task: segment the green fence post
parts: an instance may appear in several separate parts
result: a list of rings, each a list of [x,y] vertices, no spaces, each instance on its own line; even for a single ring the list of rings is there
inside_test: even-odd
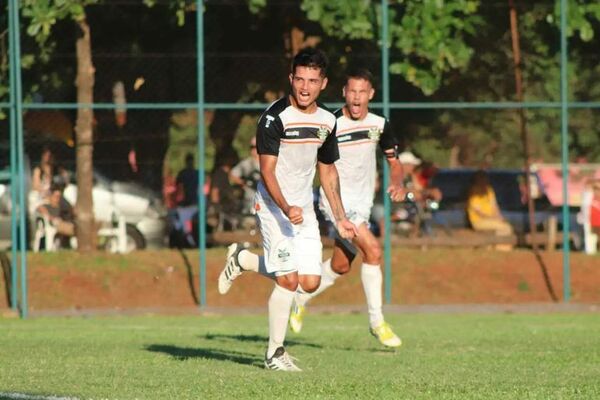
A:
[[[568,164],[569,160],[568,143],[568,123],[569,119],[568,100],[568,67],[567,44],[567,23],[568,7],[567,0],[561,0],[561,19],[560,23],[561,51],[561,134],[562,166],[562,183],[563,203],[562,207],[563,227],[563,294],[564,302],[570,301],[570,242],[569,238],[570,226],[568,196]]]
[[[21,57],[19,31],[19,9],[17,0],[10,0],[11,4],[11,12],[13,33],[11,36],[12,52],[11,63],[13,72],[14,86],[14,99],[15,121],[17,145],[17,159],[19,202],[19,241],[21,276],[21,303],[20,312],[22,318],[27,318],[28,311],[27,296],[27,262],[26,258],[27,254],[26,231],[27,230],[25,214],[26,203],[24,189],[25,184],[24,173],[24,156],[23,133],[21,70],[20,55]]]
[[[11,309],[17,311],[17,275],[18,271],[17,266],[18,262],[17,257],[18,246],[17,211],[20,207],[16,206],[21,203],[18,197],[18,192],[17,187],[18,183],[17,166],[17,140],[15,102],[15,73],[13,63],[14,54],[12,40],[16,30],[13,25],[12,9],[13,5],[11,1],[8,6],[9,38],[9,57],[10,61],[9,76],[10,106],[9,110],[10,138],[10,177],[11,199],[11,262],[10,297]]]
[[[200,253],[199,262],[199,307],[206,307],[206,236],[205,209],[206,209],[204,192],[205,176],[205,123],[204,112],[205,106],[204,101],[205,97],[204,88],[204,20],[203,15],[204,9],[202,0],[196,0],[197,16],[197,92],[198,136],[197,143],[198,147],[199,179],[198,193],[199,205],[199,249]]]
[[[383,176],[381,188],[383,192],[384,206],[384,238],[385,290],[385,302],[390,305],[391,302],[391,244],[390,199],[386,191],[389,180],[389,169],[385,157],[383,157]],[[389,76],[389,27],[388,0],[382,0],[381,5],[382,12],[381,15],[382,20],[381,23],[382,28],[381,33],[381,43],[382,55],[381,59],[382,77],[382,91],[383,113],[386,118],[390,118],[390,99]]]

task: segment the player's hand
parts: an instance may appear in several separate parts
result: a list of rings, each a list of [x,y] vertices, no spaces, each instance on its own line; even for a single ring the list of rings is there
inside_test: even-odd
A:
[[[351,239],[358,236],[358,230],[356,226],[346,218],[341,220],[336,223],[336,227],[338,232],[343,239]]]
[[[301,207],[295,206],[290,206],[287,211],[286,215],[292,224],[297,225],[302,223],[303,221],[303,210]]]
[[[388,187],[387,192],[389,194],[390,198],[393,202],[399,202],[404,200],[406,196],[407,192],[406,188],[400,185],[395,185],[393,184]]]

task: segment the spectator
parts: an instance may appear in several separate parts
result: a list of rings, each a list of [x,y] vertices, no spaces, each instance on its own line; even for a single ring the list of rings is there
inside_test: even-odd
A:
[[[242,213],[245,215],[249,215],[254,213],[254,198],[256,191],[257,185],[260,179],[259,159],[256,147],[256,139],[254,136],[250,142],[250,155],[241,161],[232,168],[229,174],[230,181],[235,185],[239,185],[243,190]]]
[[[433,177],[438,171],[437,167],[432,163],[428,161],[424,161],[419,165],[416,166],[413,172],[414,178],[421,191],[421,197],[426,200],[432,200],[437,202],[441,201],[442,197],[442,193],[439,188],[435,187],[431,185],[431,181]]]
[[[231,157],[225,157],[217,161],[221,163],[213,171],[210,178],[210,185],[209,198],[210,208],[209,213],[213,216],[217,217],[217,223],[216,230],[221,230],[226,229],[231,230],[237,228],[237,223],[239,211],[239,201],[235,195],[233,186],[229,183],[229,176],[233,163]]]
[[[590,207],[590,223],[592,232],[600,237],[600,180],[595,180],[592,185],[593,193],[592,199]]]
[[[195,168],[194,155],[190,153],[188,153],[185,158],[185,167],[178,174],[176,178],[177,193],[181,195],[181,199],[177,205],[183,207],[197,205],[198,201],[198,184],[199,174],[198,169]]]
[[[30,211],[34,211],[41,205],[47,202],[50,196],[50,188],[53,180],[54,172],[54,156],[51,150],[48,146],[44,146],[41,153],[39,165],[34,167],[32,173],[32,179],[31,190],[29,194],[29,203]]]
[[[50,188],[50,195],[45,203],[37,207],[37,212],[48,219],[50,224],[56,228],[58,234],[65,238],[69,238],[75,235],[74,211],[71,205],[63,196],[64,186],[55,182]]]
[[[478,170],[475,174],[471,185],[469,189],[467,201],[467,214],[472,228],[477,231],[492,231],[498,236],[508,236],[513,234],[512,226],[504,219],[500,211],[496,198],[494,190],[489,181],[487,173],[482,170]],[[500,250],[509,250],[513,247],[509,245],[504,245],[500,244],[495,247]]]

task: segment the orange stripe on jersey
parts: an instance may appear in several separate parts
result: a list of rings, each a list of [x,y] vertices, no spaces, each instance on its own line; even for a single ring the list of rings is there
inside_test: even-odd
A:
[[[344,143],[345,142],[339,143],[338,142],[338,147],[348,147],[357,145],[368,144],[373,142],[372,140],[368,139],[364,139],[359,141],[348,142]]]
[[[372,128],[378,128],[377,126],[373,125],[369,126],[363,126],[353,127],[342,130],[337,131],[337,136],[340,136],[338,135],[346,133],[350,132],[359,131],[368,130]]]
[[[312,126],[319,127],[324,126],[330,131],[332,131],[332,128],[326,124],[309,122],[296,122],[294,123],[290,123],[284,126],[284,130],[285,130],[290,127],[295,126]]]
[[[281,139],[282,144],[283,143],[290,144],[303,144],[310,143],[321,144],[322,142],[318,139],[311,139],[299,140]]]

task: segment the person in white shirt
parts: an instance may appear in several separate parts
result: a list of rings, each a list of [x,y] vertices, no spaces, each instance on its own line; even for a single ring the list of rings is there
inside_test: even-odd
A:
[[[291,308],[297,290],[306,293],[316,290],[320,283],[322,248],[316,215],[314,211],[312,187],[315,173],[317,169],[325,194],[329,201],[338,231],[343,238],[353,238],[358,230],[346,217],[340,196],[339,179],[335,163],[339,156],[336,132],[336,117],[316,100],[327,84],[326,72],[327,60],[323,52],[310,48],[302,49],[294,58],[290,74],[291,94],[272,103],[258,121],[257,140],[261,176],[255,200],[255,208],[263,240],[264,257],[261,263],[258,256],[246,250],[239,244],[233,244],[229,247],[226,264],[219,277],[218,285],[220,294],[227,293],[235,279],[244,271],[253,270],[275,280],[275,287],[268,302],[269,316],[269,341],[264,363],[267,369],[289,371],[300,371],[283,347]]]
[[[384,319],[382,308],[382,273],[380,268],[382,255],[381,245],[369,228],[369,220],[375,190],[377,169],[376,152],[378,147],[382,150],[390,168],[390,184],[386,190],[393,202],[404,200],[403,168],[398,158],[398,142],[386,119],[369,111],[369,101],[374,97],[373,78],[369,70],[359,69],[348,73],[343,91],[346,105],[335,113],[337,118],[337,134],[340,157],[335,163],[340,177],[341,196],[347,217],[358,227],[358,235],[350,240],[337,233],[332,257],[322,263],[321,284],[317,290],[311,293],[297,293],[293,310],[290,319],[290,326],[294,332],[301,332],[306,303],[332,285],[338,277],[350,271],[352,262],[359,251],[362,257],[361,277],[368,307],[370,331],[383,345],[390,347],[400,347],[401,341]],[[334,220],[330,203],[321,187],[320,207],[328,220]]]

